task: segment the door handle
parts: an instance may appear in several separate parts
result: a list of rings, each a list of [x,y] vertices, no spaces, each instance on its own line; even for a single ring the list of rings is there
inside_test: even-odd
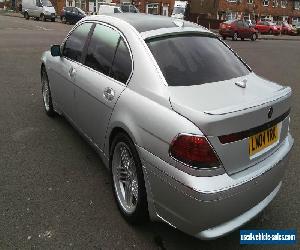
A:
[[[75,76],[76,70],[71,66],[69,70],[69,76],[72,78]]]
[[[113,89],[109,87],[106,87],[104,90],[103,94],[104,98],[108,100],[108,101],[112,101],[114,99],[115,95],[115,93]]]

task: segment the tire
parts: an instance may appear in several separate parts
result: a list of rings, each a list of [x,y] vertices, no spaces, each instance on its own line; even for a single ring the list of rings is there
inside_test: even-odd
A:
[[[67,23],[66,17],[64,16],[61,17],[61,22],[65,24]]]
[[[273,35],[273,32],[271,28],[268,33],[271,35]]]
[[[49,82],[47,74],[45,67],[42,67],[41,72],[41,78],[42,90],[42,94],[45,111],[48,116],[53,117],[55,114],[55,110],[54,112],[53,106],[51,92],[49,84]]]
[[[233,41],[237,41],[238,39],[238,33],[236,32],[234,32],[232,39]]]
[[[51,18],[51,22],[55,22],[55,18]]]
[[[119,133],[114,138],[110,150],[110,166],[112,183],[113,193],[119,209],[124,218],[131,224],[140,224],[148,220],[148,213],[147,198],[144,179],[142,169],[142,165],[135,147],[134,144],[127,134],[123,133]]]
[[[242,41],[244,41],[244,38],[241,38]]]
[[[40,18],[43,22],[46,22],[46,18],[44,14],[42,14],[41,13]]]
[[[226,40],[227,37],[225,36],[221,37],[224,39],[222,40]]]
[[[33,18],[37,21],[41,20],[38,18],[40,17],[38,17]]]
[[[27,12],[24,13],[24,18],[27,20],[29,20],[29,16]]]
[[[258,37],[256,33],[253,33],[251,37],[252,42],[253,41],[257,40]]]

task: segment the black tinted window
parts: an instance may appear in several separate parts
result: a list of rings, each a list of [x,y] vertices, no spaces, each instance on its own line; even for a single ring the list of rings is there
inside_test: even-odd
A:
[[[123,39],[121,39],[117,50],[116,53],[111,72],[111,77],[121,82],[126,83],[130,75],[132,68],[132,64],[130,54],[128,49]]]
[[[104,74],[109,75],[110,70],[120,36],[117,32],[110,28],[106,26],[102,25],[96,25],[88,49],[87,56],[85,62],[86,65]]]
[[[158,38],[147,41],[147,43],[155,58],[166,80],[170,86],[184,86],[197,85],[206,83],[226,80],[245,75],[249,73],[249,71],[245,65],[236,57],[232,51],[216,38],[191,35],[182,35],[182,36]]]
[[[66,40],[63,51],[63,56],[64,56],[73,60],[80,62],[81,60],[82,55],[84,46],[89,32],[92,25],[92,23],[84,23],[76,28],[71,34],[67,40]]]

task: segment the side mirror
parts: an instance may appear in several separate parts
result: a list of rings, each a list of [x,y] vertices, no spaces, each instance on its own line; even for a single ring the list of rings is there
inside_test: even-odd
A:
[[[54,57],[62,56],[61,55],[60,45],[52,45],[51,48],[51,55]]]

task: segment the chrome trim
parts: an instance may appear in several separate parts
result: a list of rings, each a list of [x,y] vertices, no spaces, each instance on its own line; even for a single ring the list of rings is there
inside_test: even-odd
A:
[[[61,51],[62,57],[76,63],[80,66],[82,66],[94,72],[101,74],[101,75],[106,77],[110,80],[112,80],[119,84],[124,86],[127,87],[132,77],[134,70],[134,63],[133,54],[128,42],[125,36],[120,30],[113,26],[103,21],[99,21],[95,20],[94,21],[90,20],[86,20],[76,24],[70,31],[66,37],[63,41],[60,47],[61,47]],[[86,23],[98,24],[103,25],[112,29],[119,33],[120,37],[122,37],[126,45],[129,52],[131,59],[132,68],[131,66],[131,72],[125,84],[111,77],[89,67],[81,63],[82,62],[75,61],[69,58],[63,56],[63,48],[65,44],[66,41],[75,29],[81,25],[85,24]]]

